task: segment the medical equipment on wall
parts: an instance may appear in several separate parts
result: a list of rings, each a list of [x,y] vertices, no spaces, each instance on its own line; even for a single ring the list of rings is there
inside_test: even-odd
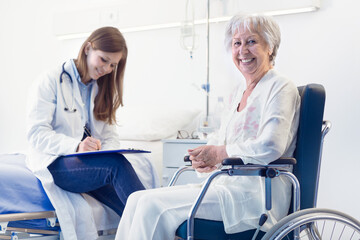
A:
[[[72,85],[73,83],[73,80],[70,74],[66,71],[64,67],[65,63],[62,66],[62,71],[60,75],[60,90],[63,100],[65,107],[64,106],[64,111],[71,113],[73,113],[77,111],[77,110],[74,106],[74,93],[73,84],[72,86],[72,95],[71,108],[69,108],[69,106],[66,101],[64,96],[63,89],[63,77],[64,73],[68,78]]]
[[[195,33],[195,19],[194,0],[187,0],[186,3],[185,16],[185,20],[182,24],[181,29],[181,45],[183,49],[189,51],[191,60],[193,57],[193,52],[197,46],[196,45],[196,41],[198,36]],[[206,83],[201,85],[201,87],[206,93],[206,111],[205,109],[206,114],[200,119],[198,125],[199,135],[206,136],[211,133],[213,128],[209,126],[210,122],[213,122],[212,117],[213,116],[209,116],[209,94],[210,90],[209,75],[209,28],[210,6],[210,0],[207,0],[206,19],[206,40],[207,38],[206,45]],[[197,89],[201,88],[196,85],[198,84],[191,84]],[[192,18],[189,21],[189,11]]]
[[[209,116],[209,94],[210,90],[209,73],[209,40],[210,28],[209,24],[210,12],[210,0],[207,0],[206,22],[206,31],[207,35],[206,48],[206,84],[203,84],[202,87],[206,92],[206,113],[199,124],[199,132],[200,136],[202,131],[203,133],[202,137],[206,138],[211,132],[208,130],[213,130],[213,128],[209,128],[210,122],[213,122],[213,116]]]
[[[198,37],[195,33],[195,25],[194,21],[195,19],[194,0],[187,0],[186,2],[185,15],[185,20],[182,24],[181,29],[181,34],[180,43],[183,49],[187,50],[190,54],[190,58],[192,59],[193,55],[193,51],[197,48],[196,43]],[[189,14],[191,15],[189,21]]]

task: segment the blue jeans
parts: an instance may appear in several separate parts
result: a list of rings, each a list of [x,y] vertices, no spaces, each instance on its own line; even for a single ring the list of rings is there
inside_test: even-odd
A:
[[[125,206],[128,196],[132,193],[136,191],[145,189],[128,160],[121,154],[114,153],[108,154],[87,155],[72,157],[59,157],[51,164],[48,167],[54,179],[55,184],[64,190],[76,193],[87,193],[114,210],[119,216],[121,216]]]

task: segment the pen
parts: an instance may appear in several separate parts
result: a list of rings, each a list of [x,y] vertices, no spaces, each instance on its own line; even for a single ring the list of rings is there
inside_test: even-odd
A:
[[[90,142],[96,143],[97,146],[95,150],[100,150],[101,148],[101,143],[98,139],[94,139]],[[85,126],[84,127],[84,132],[87,136],[88,137],[92,137],[91,134],[90,130]]]
[[[91,137],[91,133],[90,132],[87,128],[88,127],[84,126],[84,130],[85,134],[89,137]]]

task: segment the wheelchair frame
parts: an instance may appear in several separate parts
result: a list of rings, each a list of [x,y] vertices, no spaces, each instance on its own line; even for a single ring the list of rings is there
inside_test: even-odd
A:
[[[293,187],[293,212],[275,225],[266,233],[262,239],[267,240],[280,239],[292,231],[294,232],[294,239],[300,239],[300,232],[307,226],[306,230],[310,232],[311,239],[322,239],[315,226],[310,222],[322,219],[326,219],[340,222],[350,227],[360,234],[360,223],[356,220],[342,213],[333,210],[312,208],[303,210],[300,210],[300,186],[299,182],[294,174],[282,169],[297,162],[290,158],[282,158],[267,165],[239,165],[235,161],[239,159],[226,159],[230,161],[222,165],[231,165],[231,168],[218,170],[209,176],[206,180],[189,212],[187,220],[187,240],[194,240],[194,221],[196,213],[211,183],[218,175],[227,174],[230,176],[234,175],[249,176],[260,176],[265,177],[265,202],[267,211],[271,209],[271,178],[277,177],[283,175],[290,179]],[[168,186],[173,186],[181,174],[186,171],[195,171],[191,166],[186,166],[178,169],[173,176]],[[323,128],[321,132],[320,160],[322,156],[322,150],[324,139],[331,127],[330,121],[323,121]],[[315,200],[317,197],[318,181],[316,184],[316,188]],[[320,170],[320,162],[319,160],[318,173]]]

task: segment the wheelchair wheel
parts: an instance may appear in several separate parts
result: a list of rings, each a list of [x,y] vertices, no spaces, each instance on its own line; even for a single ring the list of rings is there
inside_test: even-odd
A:
[[[299,211],[289,215],[273,226],[264,236],[261,240],[277,240],[281,239],[288,240],[298,239],[305,240],[331,240],[333,239],[360,240],[360,222],[353,218],[343,213],[334,210],[313,208]]]

